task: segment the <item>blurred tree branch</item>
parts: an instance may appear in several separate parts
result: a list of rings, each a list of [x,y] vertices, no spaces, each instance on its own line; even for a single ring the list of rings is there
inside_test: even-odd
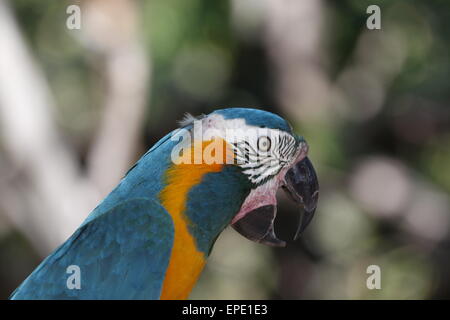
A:
[[[18,208],[22,210],[4,210],[14,224],[27,235],[42,252],[54,247],[70,234],[92,208],[96,199],[94,188],[80,173],[74,153],[64,142],[59,134],[54,122],[54,103],[44,76],[30,54],[7,3],[2,1],[0,5],[0,34],[3,44],[0,54],[0,116],[2,136],[2,144],[8,156],[10,167],[2,170],[14,171],[27,177],[20,187],[10,185],[10,181],[3,181],[2,203],[11,209]]]
[[[7,172],[0,181],[0,207],[11,222],[25,234],[42,254],[46,254],[69,236],[93,208],[100,197],[99,193],[104,194],[118,181],[134,157],[138,132],[144,108],[146,82],[148,73],[143,51],[137,40],[136,9],[133,1],[108,2],[108,7],[115,11],[104,10],[106,1],[90,1],[86,6],[86,31],[92,33],[86,45],[100,50],[105,59],[104,77],[108,87],[105,93],[105,105],[101,124],[88,161],[88,176],[80,168],[76,154],[63,140],[55,124],[54,117],[55,104],[46,79],[27,47],[7,3],[0,1],[0,37],[3,45],[0,51],[0,120],[2,137],[1,143],[7,158],[1,163],[3,172]],[[90,24],[89,18],[100,20],[98,31]],[[108,20],[115,23],[102,25],[101,21]],[[21,175],[22,179],[12,179],[16,175]],[[100,32],[106,28],[106,35]]]
[[[328,104],[329,79],[323,64],[324,59],[322,47],[322,32],[324,21],[324,7],[321,0],[267,0],[265,40],[267,49],[273,65],[278,100],[280,104],[290,115],[299,120],[306,118],[320,117],[326,114],[325,109]]]
[[[126,0],[118,0],[113,2],[106,0],[91,0],[82,2],[83,22],[83,33],[87,49],[101,56],[104,63],[101,71],[106,83],[102,119],[88,158],[88,176],[99,188],[102,196],[106,195],[120,180],[129,167],[135,156],[139,139],[139,131],[144,113],[148,86],[150,65],[144,53],[143,45],[138,36],[138,12],[134,1]]]

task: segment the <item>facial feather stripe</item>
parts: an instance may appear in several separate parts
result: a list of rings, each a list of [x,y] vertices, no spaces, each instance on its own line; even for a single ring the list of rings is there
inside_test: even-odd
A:
[[[205,140],[221,138],[232,146],[234,155],[233,163],[240,166],[245,174],[253,184],[260,185],[264,183],[269,179],[277,175],[283,168],[294,160],[299,142],[289,133],[282,130],[246,125],[244,119],[236,119],[228,120],[219,115],[209,116],[203,116],[196,118],[187,114],[180,124],[184,127],[189,129],[180,128],[181,132],[177,135],[184,133],[185,138],[183,140],[184,144],[184,148],[189,148],[192,140]],[[180,150],[174,149],[174,154],[178,155]],[[183,144],[179,145],[183,148]]]
[[[279,173],[281,169],[293,160],[297,147],[297,142],[290,134],[277,130],[270,130],[266,129],[264,133],[258,132],[255,137],[247,137],[243,140],[239,140],[233,144],[235,157],[237,164],[243,169],[243,173],[247,175],[252,183],[257,184],[261,184]],[[264,140],[263,144],[260,140]]]

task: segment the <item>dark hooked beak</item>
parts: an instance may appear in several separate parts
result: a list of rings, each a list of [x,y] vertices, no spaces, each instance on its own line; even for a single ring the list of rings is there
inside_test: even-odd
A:
[[[301,211],[300,219],[294,239],[295,241],[309,224],[313,217],[317,206],[319,193],[319,186],[317,176],[313,166],[308,157],[306,157],[291,167],[287,172],[285,176],[285,184],[283,188],[292,199],[301,206]]]
[[[309,224],[314,215],[318,200],[319,187],[316,173],[309,159],[305,157],[290,168],[285,175],[283,188],[293,200],[300,205],[301,209],[300,219],[294,239],[295,241]],[[277,238],[274,232],[274,222],[276,215],[276,205],[265,205],[251,211],[232,225],[236,231],[250,240],[272,246],[282,247],[286,245],[285,242]]]

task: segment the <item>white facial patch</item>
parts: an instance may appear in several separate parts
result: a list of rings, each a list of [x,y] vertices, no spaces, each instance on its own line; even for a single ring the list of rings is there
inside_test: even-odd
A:
[[[284,131],[276,129],[264,128],[246,124],[245,119],[225,119],[222,115],[216,114],[212,114],[198,119],[187,115],[181,124],[186,125],[192,125],[192,129],[188,133],[194,138],[186,137],[184,140],[186,146],[181,147],[189,147],[192,140],[196,140],[207,141],[219,138],[232,146],[234,157],[231,157],[232,163],[236,164],[242,168],[244,173],[252,183],[257,184],[263,183],[279,173],[283,168],[289,165],[295,160],[299,146],[294,137],[290,134]],[[199,159],[199,162],[204,161],[209,163],[208,159]],[[175,149],[175,154],[179,153],[179,149]],[[219,157],[220,161],[224,157]]]
[[[258,184],[278,174],[282,168],[292,163],[295,158],[298,147],[296,140],[292,135],[284,131],[276,129],[262,128],[255,126],[247,125],[244,119],[225,119],[220,115],[210,115],[202,120],[205,135],[219,136],[233,146],[236,164],[242,168],[244,173],[252,183]]]

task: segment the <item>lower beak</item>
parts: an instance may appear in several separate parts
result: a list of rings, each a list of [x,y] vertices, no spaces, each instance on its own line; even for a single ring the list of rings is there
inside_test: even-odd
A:
[[[288,194],[301,208],[301,212],[300,219],[294,239],[295,241],[309,224],[314,216],[318,200],[319,188],[317,176],[313,166],[309,159],[305,157],[290,168],[285,175],[283,188]],[[285,242],[277,238],[274,232],[274,222],[276,215],[276,206],[272,205],[265,205],[251,211],[232,225],[236,231],[250,240],[272,246],[286,246]]]
[[[249,212],[242,218],[231,226],[242,235],[250,240],[271,246],[284,247],[287,243],[277,238],[274,232],[274,220],[276,216],[276,206],[272,205],[266,205],[253,210]]]

